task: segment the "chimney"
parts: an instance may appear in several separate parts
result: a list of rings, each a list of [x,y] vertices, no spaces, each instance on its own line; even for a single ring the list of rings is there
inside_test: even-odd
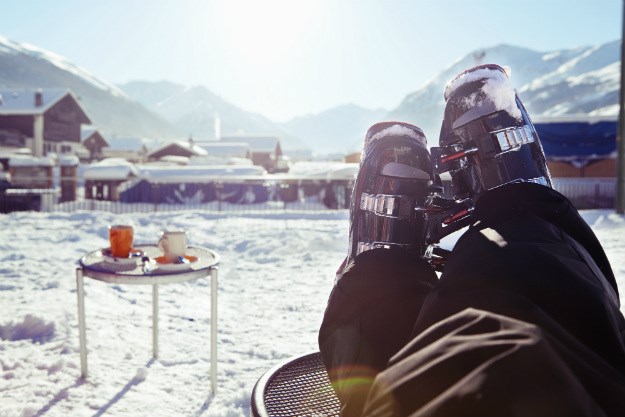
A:
[[[43,104],[43,96],[42,89],[37,89],[34,96],[35,100],[35,107],[41,107]]]

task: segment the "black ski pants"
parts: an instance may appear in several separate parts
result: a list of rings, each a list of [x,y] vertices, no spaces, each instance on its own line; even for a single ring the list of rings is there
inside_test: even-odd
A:
[[[618,291],[612,270],[603,250],[592,231],[565,197],[546,187],[533,184],[512,184],[486,193],[477,201],[473,216],[475,222],[456,244],[440,278],[423,261],[392,250],[378,249],[359,254],[341,273],[330,296],[319,335],[319,346],[342,407],[341,417],[368,416],[467,416],[494,417],[621,416],[625,415],[625,321],[620,311]]]

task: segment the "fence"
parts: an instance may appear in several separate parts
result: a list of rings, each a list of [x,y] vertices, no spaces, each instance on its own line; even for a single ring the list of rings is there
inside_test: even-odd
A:
[[[353,180],[334,180],[301,178],[292,176],[270,177],[247,176],[243,177],[189,178],[142,178],[113,182],[109,179],[83,181],[74,179],[76,186],[75,200],[60,202],[60,188],[40,190],[28,189],[14,189],[0,190],[0,204],[1,212],[24,210],[72,212],[80,210],[100,210],[118,213],[141,212],[146,213],[191,210],[257,215],[285,211],[301,212],[306,211],[341,210],[349,208]],[[578,209],[614,208],[616,180],[612,178],[556,178],[554,182],[554,188],[569,198]],[[446,192],[450,190],[450,183],[444,183]]]
[[[615,208],[616,194],[616,178],[597,178],[553,178],[553,184],[555,189],[570,199],[577,209]]]

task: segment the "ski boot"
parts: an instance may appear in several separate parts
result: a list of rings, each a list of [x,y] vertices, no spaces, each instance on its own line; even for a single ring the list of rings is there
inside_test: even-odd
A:
[[[414,256],[423,257],[428,247],[426,239],[427,227],[427,212],[426,201],[430,195],[440,190],[440,180],[434,172],[425,137],[421,129],[411,124],[399,122],[382,122],[372,126],[366,134],[360,167],[353,190],[350,211],[350,244],[345,264],[362,252],[378,248],[401,250]]]
[[[434,232],[440,238],[469,224],[472,210],[476,200],[484,192],[513,182],[530,182],[552,187],[551,179],[540,140],[527,112],[515,91],[509,84],[509,70],[495,64],[488,64],[471,68],[457,75],[447,84],[444,94],[446,105],[440,134],[439,147],[432,147],[431,151],[436,173],[441,174],[447,172],[451,174],[454,203],[446,202],[449,212],[457,212],[447,222],[447,230],[440,229]]]

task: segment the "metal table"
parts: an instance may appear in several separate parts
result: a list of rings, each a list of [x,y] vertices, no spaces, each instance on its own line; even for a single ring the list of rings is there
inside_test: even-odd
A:
[[[217,288],[219,256],[215,251],[196,247],[188,247],[187,255],[197,257],[197,260],[181,269],[173,271],[161,268],[152,260],[163,255],[156,245],[136,245],[135,248],[144,252],[144,257],[149,257],[152,262],[144,264],[139,257],[136,263],[122,262],[117,262],[105,256],[102,250],[93,251],[82,257],[76,270],[81,368],[81,376],[86,379],[88,372],[86,342],[86,330],[84,300],[84,288],[83,277],[87,277],[97,280],[117,284],[144,285],[153,285],[153,357],[158,358],[158,286],[162,284],[178,283],[210,276],[211,284],[211,393],[215,394],[216,384],[217,360]]]

